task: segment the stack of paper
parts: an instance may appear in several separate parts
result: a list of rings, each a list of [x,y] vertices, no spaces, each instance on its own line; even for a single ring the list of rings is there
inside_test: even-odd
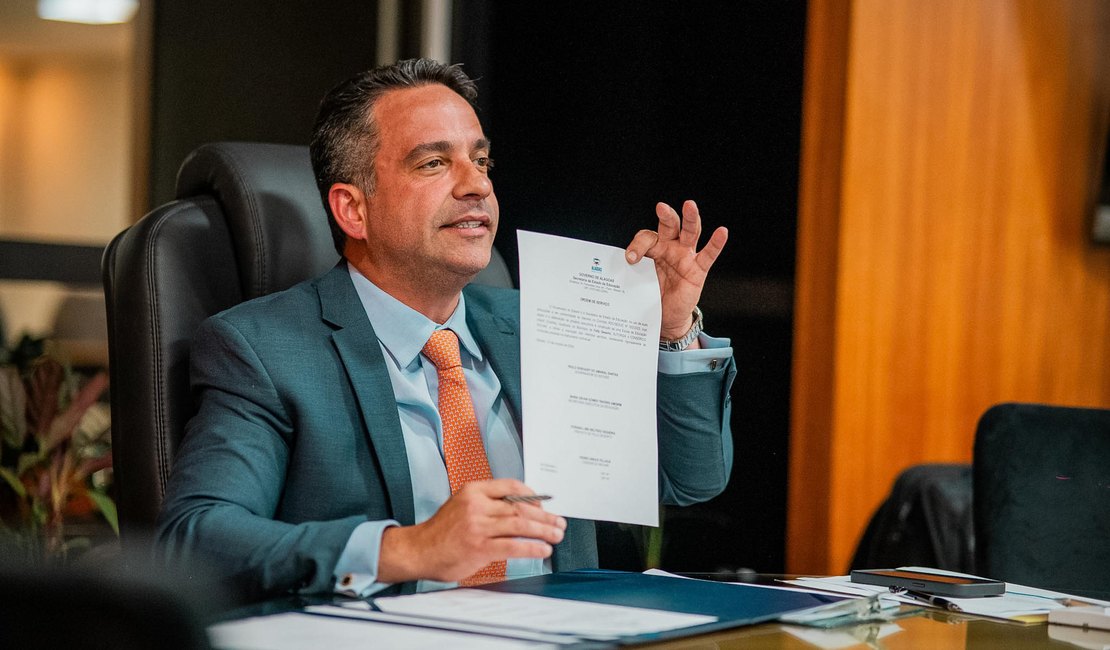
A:
[[[225,650],[299,650],[305,648],[328,648],[336,650],[386,648],[450,648],[454,650],[534,650],[559,647],[553,644],[517,639],[463,633],[438,629],[353,620],[301,613],[288,613],[237,620],[213,625],[207,629],[212,646]]]
[[[539,596],[528,594],[495,592],[476,589],[458,589],[405,596],[375,599],[374,604],[383,612],[430,620],[473,623],[498,628],[523,629],[551,634],[562,634],[591,639],[613,639],[701,625],[716,622],[716,617]]]
[[[212,645],[228,650],[283,649],[309,647],[350,648],[379,647],[510,648],[552,648],[584,641],[611,641],[622,637],[654,633],[717,622],[717,617],[537,596],[472,589],[453,590],[375,599],[376,612],[366,602],[354,601],[347,606],[310,606],[302,613],[290,613],[221,623],[208,628]]]
[[[1026,623],[1044,623],[1050,611],[1064,609],[1080,600],[1083,604],[1110,606],[1110,602],[1084,598],[1078,599],[1068,594],[1011,583],[1007,583],[1004,595],[1000,596],[969,598],[946,598],[945,600],[957,606],[962,613],[986,617]],[[818,578],[802,578],[786,581],[794,585],[837,593],[861,596],[889,592],[886,587],[867,585],[851,582],[849,575]],[[902,567],[901,570],[956,576],[976,577],[965,574],[924,567]],[[930,606],[911,596],[894,594],[893,597],[904,603],[921,606]]]

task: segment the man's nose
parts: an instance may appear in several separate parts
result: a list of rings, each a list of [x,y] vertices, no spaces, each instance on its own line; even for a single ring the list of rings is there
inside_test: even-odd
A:
[[[455,197],[459,199],[472,198],[483,199],[492,193],[492,183],[487,173],[472,162],[461,166],[462,170],[455,184]]]

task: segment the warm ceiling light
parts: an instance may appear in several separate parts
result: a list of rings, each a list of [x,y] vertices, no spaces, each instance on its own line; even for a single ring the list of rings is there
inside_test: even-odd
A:
[[[111,24],[128,22],[134,16],[139,4],[138,0],[38,0],[38,17],[48,20],[93,24]]]

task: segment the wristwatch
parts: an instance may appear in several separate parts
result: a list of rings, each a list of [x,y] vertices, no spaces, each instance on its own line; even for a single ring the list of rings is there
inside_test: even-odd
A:
[[[695,306],[692,313],[693,319],[692,327],[681,337],[677,339],[660,339],[659,348],[662,351],[681,351],[686,349],[698,336],[703,330],[703,315],[699,307]]]

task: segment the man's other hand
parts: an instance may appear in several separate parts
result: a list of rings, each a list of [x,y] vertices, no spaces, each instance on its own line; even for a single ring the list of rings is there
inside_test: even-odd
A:
[[[670,205],[657,203],[658,231],[640,230],[626,249],[626,257],[629,263],[636,263],[644,257],[652,258],[655,263],[662,303],[660,338],[673,340],[683,337],[693,324],[693,311],[699,300],[709,270],[728,240],[728,230],[718,226],[700,252],[696,248],[701,232],[701,220],[699,211],[694,201],[686,200],[682,207],[682,219]],[[700,347],[696,339],[689,349]]]
[[[429,579],[445,582],[457,582],[473,574],[492,561],[513,558],[546,558],[552,554],[552,545],[562,541],[567,524],[564,518],[544,511],[538,504],[504,502],[501,498],[508,495],[528,495],[533,493],[526,485],[512,478],[471,482],[454,494],[428,521],[412,526],[387,528],[383,534],[379,561],[378,582],[393,583],[422,579]]]

